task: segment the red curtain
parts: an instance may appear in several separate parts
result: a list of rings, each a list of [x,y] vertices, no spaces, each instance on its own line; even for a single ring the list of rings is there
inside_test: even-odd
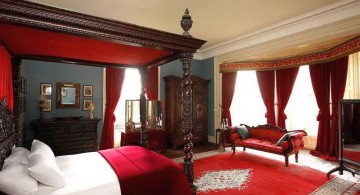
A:
[[[286,114],[284,112],[291,94],[296,78],[296,77],[298,73],[299,67],[295,67],[297,68],[293,68],[278,70],[276,70],[276,84],[277,100],[278,108],[277,113],[278,111],[278,116],[277,125],[282,128],[286,128],[286,124],[285,121],[287,118]]]
[[[13,91],[12,74],[12,70],[11,57],[10,55],[4,47],[0,45],[0,100],[2,100],[5,96],[7,99],[7,103],[12,112],[13,110],[14,104]]]
[[[317,140],[317,144],[315,150],[310,151],[310,153],[316,156],[329,160],[328,151],[331,144],[329,135],[330,125],[330,108],[329,103],[330,99],[330,67],[326,62],[321,64],[311,65],[309,67],[310,73],[313,89],[319,109],[319,113],[317,119],[319,122]]]
[[[332,62],[330,62],[331,68],[330,70],[331,74],[331,95],[332,105],[331,124],[331,128],[329,133],[330,141],[329,139],[330,144],[328,153],[336,159],[337,159],[339,150],[339,140],[338,127],[339,103],[343,98],[345,90],[347,77],[348,63],[348,56],[341,58]]]
[[[231,118],[230,108],[232,101],[234,93],[236,80],[237,74],[237,72],[230,72],[228,73],[222,73],[222,119],[224,118],[228,118],[228,125],[230,126],[232,125]]]
[[[275,81],[274,70],[270,70],[272,71],[256,71],[256,75],[257,77],[258,83],[262,98],[267,110],[265,116],[267,119],[267,123],[270,124],[275,125],[275,120],[274,101],[274,97]]]
[[[114,123],[116,119],[114,113],[116,107],[119,99],[120,99],[121,91],[123,83],[125,73],[125,69],[110,68],[106,68],[106,105],[104,121],[103,128],[102,137],[100,145],[100,150],[112,148],[114,147]]]
[[[149,100],[158,100],[158,67],[154,67],[147,70],[146,88],[146,93],[148,101]]]

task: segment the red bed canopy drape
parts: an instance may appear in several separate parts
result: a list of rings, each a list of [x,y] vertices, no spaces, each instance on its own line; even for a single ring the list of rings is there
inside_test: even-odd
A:
[[[0,47],[0,81],[1,79],[0,86],[0,99],[2,99],[5,97],[7,98],[7,102],[10,109],[11,109],[12,112],[13,110],[14,103],[13,92],[12,71],[11,58],[10,54],[7,51],[1,44]]]
[[[121,91],[123,83],[125,73],[125,69],[110,68],[106,68],[106,105],[104,121],[102,135],[101,143],[100,144],[100,150],[112,148],[114,147],[114,123],[116,119],[114,113],[116,107],[119,99],[120,99]]]
[[[222,76],[222,119],[227,118],[228,118],[228,125],[230,126],[232,125],[231,118],[230,108],[232,101],[234,93],[236,80],[237,74],[237,72],[231,72],[227,73],[223,73]]]
[[[277,126],[278,126],[282,128],[286,128],[286,124],[285,121],[287,117],[284,111],[286,107],[290,97],[296,78],[299,68],[300,67],[297,67],[293,68],[279,70],[276,70],[276,84],[277,102],[278,108],[277,113],[278,111]]]
[[[338,157],[338,120],[337,120],[339,101],[343,99],[345,89],[347,73],[348,61],[348,56],[326,63],[315,65],[309,66],[310,74],[314,91],[319,109],[319,114],[317,118],[319,122],[318,132],[317,139],[317,144],[315,150],[310,151],[311,154],[318,156],[326,160],[336,161]],[[331,118],[330,115],[330,81],[331,83],[332,111]]]
[[[147,70],[146,85],[146,91],[147,99],[150,100],[158,100],[158,67],[154,67]]]
[[[275,125],[275,118],[274,103],[275,77],[275,73],[274,69],[269,71],[256,71],[257,78],[259,87],[263,101],[266,107],[267,111],[264,116],[267,118],[267,123],[270,124]]]

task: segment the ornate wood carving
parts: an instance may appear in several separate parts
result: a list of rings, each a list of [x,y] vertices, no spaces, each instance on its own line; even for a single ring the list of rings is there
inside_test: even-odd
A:
[[[194,52],[203,45],[205,41],[186,36],[182,36],[158,30],[156,30],[131,24],[97,17],[66,10],[26,1],[0,0],[0,21],[25,26],[64,33],[68,33],[83,36],[91,37],[97,39],[135,46],[143,46],[157,48],[161,48],[166,50],[183,51],[187,51]]]
[[[14,91],[13,89],[14,107],[13,112],[15,133],[16,139],[16,145],[20,145],[20,111],[21,113],[20,106],[20,97],[21,79],[20,68],[22,60],[18,58],[13,58],[12,61],[12,77],[13,85]]]
[[[140,143],[142,147],[148,148],[148,145],[146,131],[146,100],[145,93],[146,83],[147,69],[143,68],[142,67],[139,71],[141,75],[141,85],[140,104],[140,118],[141,126],[140,139]]]
[[[194,179],[193,166],[193,155],[192,148],[193,150],[192,135],[193,122],[192,95],[192,83],[190,75],[191,75],[191,62],[193,57],[193,53],[187,52],[182,52],[179,57],[179,58],[182,63],[183,74],[182,75],[182,81],[181,83],[183,90],[181,94],[181,118],[183,131],[184,149],[183,149],[185,154],[184,161],[184,172],[188,178],[189,184],[192,190],[193,194],[196,194],[197,187],[193,184]]]
[[[7,105],[6,98],[3,98],[0,103],[0,171],[2,167],[5,159],[11,153],[11,149],[14,145],[18,145],[19,142],[18,137],[18,131],[15,130],[14,125],[14,117],[11,113],[10,109]]]

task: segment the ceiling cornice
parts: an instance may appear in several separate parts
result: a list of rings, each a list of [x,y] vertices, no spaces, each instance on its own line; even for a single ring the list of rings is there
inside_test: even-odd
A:
[[[194,56],[195,59],[205,59],[211,57],[219,57],[221,61],[229,61],[231,57],[236,61],[235,57],[240,53],[242,57],[251,55],[260,52],[259,47],[248,49],[261,44],[263,49],[273,49],[273,43],[268,46],[265,45],[275,41],[276,40],[280,43],[289,43],[289,41],[297,41],[299,43],[307,36],[312,38],[307,40],[308,41],[324,38],[324,34],[318,33],[321,27],[329,28],[333,24],[337,24],[339,28],[326,31],[328,38],[338,36],[338,34],[344,35],[359,32],[359,25],[349,22],[342,22],[348,19],[359,18],[360,22],[360,0],[343,0],[304,14],[289,19],[275,24],[251,33],[250,33],[208,48],[199,49],[197,53]],[[314,30],[318,30],[316,34],[310,32]],[[291,38],[297,34],[298,38]],[[304,32],[306,34],[299,35]],[[285,41],[279,41],[283,39]],[[246,52],[250,52],[248,55]]]

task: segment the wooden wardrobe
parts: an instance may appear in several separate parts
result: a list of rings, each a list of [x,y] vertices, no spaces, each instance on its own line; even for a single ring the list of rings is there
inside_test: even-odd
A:
[[[183,137],[181,119],[181,86],[181,77],[173,76],[168,76],[164,77],[165,85],[165,129],[167,136],[167,141],[174,149],[178,146],[183,144]],[[192,105],[193,107],[193,132],[192,130],[193,138],[193,143],[197,143],[202,142],[206,143],[208,140],[208,102],[208,85],[211,80],[206,80],[201,78],[197,76],[191,75],[193,95],[192,99],[193,99]]]

